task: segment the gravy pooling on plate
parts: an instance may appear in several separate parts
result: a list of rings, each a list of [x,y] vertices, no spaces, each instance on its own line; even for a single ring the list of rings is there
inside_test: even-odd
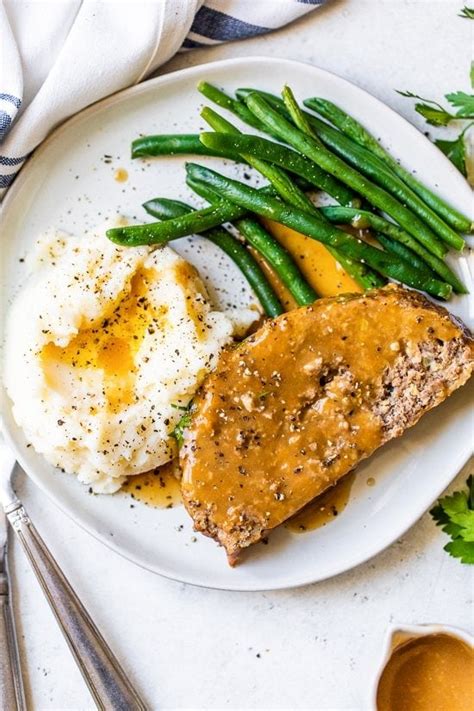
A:
[[[361,287],[337,262],[324,245],[281,224],[265,219],[264,224],[279,243],[283,245],[293,257],[306,281],[310,284],[320,297],[335,296],[347,293],[359,293],[363,291]],[[297,303],[273,269],[254,251],[255,256],[260,263],[266,275],[276,292],[286,310],[297,308]]]
[[[174,459],[152,471],[139,474],[129,478],[122,487],[121,492],[130,495],[135,500],[154,508],[165,509],[170,509],[180,505],[182,501],[177,460]]]
[[[287,521],[284,526],[293,533],[301,534],[325,526],[332,521],[343,512],[349,502],[352,487],[355,477],[355,472],[351,472],[345,476],[329,489],[317,497],[294,516]]]

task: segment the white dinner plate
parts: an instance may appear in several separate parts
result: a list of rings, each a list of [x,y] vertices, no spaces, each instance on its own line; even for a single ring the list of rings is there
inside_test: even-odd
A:
[[[184,157],[131,161],[130,141],[140,134],[194,132],[205,127],[198,113],[205,101],[195,88],[201,78],[231,90],[251,85],[277,93],[287,81],[300,99],[318,94],[335,101],[364,123],[411,170],[459,209],[468,214],[472,198],[470,188],[452,164],[417,130],[381,102],[346,81],[310,65],[280,59],[250,58],[227,60],[179,71],[133,87],[90,107],[59,128],[32,157],[9,192],[4,205],[4,226],[2,240],[2,304],[8,304],[26,278],[22,259],[42,231],[54,227],[79,235],[117,212],[146,221],[141,203],[158,195],[193,200],[185,185]],[[468,390],[463,388],[401,438],[384,447],[359,468],[348,508],[328,526],[298,536],[282,527],[270,535],[269,546],[256,545],[235,570],[228,567],[223,549],[210,539],[192,534],[192,523],[183,507],[160,511],[138,503],[131,509],[128,495],[92,496],[74,477],[53,469],[27,443],[11,417],[11,404],[3,392],[6,435],[25,471],[63,511],[106,545],[149,570],[177,580],[209,587],[238,590],[280,589],[321,580],[355,567],[392,543],[416,521],[454,477],[469,456],[472,442],[472,421],[469,411]],[[236,268],[202,238],[186,238],[172,245],[197,266],[207,281],[211,293],[220,305],[249,303],[253,299]],[[468,322],[473,322],[469,297],[454,298],[448,307]],[[197,159],[239,176],[242,169],[215,159]],[[468,279],[466,258],[453,259],[464,279]],[[125,183],[115,181],[114,172],[124,167],[130,176]],[[366,484],[370,476],[377,482],[372,488]]]

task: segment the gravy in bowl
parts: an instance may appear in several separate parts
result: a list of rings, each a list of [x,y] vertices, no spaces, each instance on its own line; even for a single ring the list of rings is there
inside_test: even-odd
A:
[[[414,638],[398,646],[393,652],[382,673],[377,690],[377,711],[471,711],[474,707],[474,650],[463,640],[450,634],[438,633]]]

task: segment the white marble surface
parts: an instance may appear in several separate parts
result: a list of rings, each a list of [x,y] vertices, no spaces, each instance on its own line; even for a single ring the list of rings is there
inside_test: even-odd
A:
[[[270,709],[365,710],[367,689],[374,672],[387,624],[394,620],[408,623],[440,622],[467,627],[472,621],[472,571],[443,553],[444,537],[426,514],[408,534],[370,562],[334,580],[292,591],[269,593],[229,593],[193,588],[165,580],[139,569],[103,547],[64,516],[23,476],[17,477],[18,490],[38,526],[76,590],[152,708],[201,709]],[[292,27],[269,36],[177,57],[168,64],[166,71],[232,56],[262,55],[281,56],[308,61],[343,76],[370,91],[424,129],[409,101],[398,96],[393,89],[408,89],[436,99],[454,89],[469,90],[468,75],[472,43],[472,23],[457,17],[461,0],[333,0],[327,6]],[[21,551],[14,544],[12,555],[22,661],[26,674],[29,709],[92,709],[92,702]],[[467,469],[455,481],[452,488],[464,484]]]

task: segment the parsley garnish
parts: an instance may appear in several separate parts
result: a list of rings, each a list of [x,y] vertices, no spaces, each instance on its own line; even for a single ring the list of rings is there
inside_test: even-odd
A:
[[[474,19],[474,8],[469,8],[465,5],[461,10],[459,17],[465,18],[468,19]]]
[[[190,425],[192,417],[192,413],[191,409],[187,409],[187,410],[182,416],[171,433],[171,435],[176,441],[179,447],[181,447],[184,441],[184,432],[186,428]]]
[[[415,104],[415,110],[424,117],[428,124],[435,126],[447,126],[452,121],[464,121],[474,119],[474,95],[461,91],[452,92],[445,95],[446,99],[457,112],[446,109],[436,101],[424,98],[409,91],[396,91],[402,96],[419,100]],[[472,183],[472,176],[467,164],[470,158],[466,153],[464,136],[473,124],[469,123],[454,140],[436,139],[435,143],[445,154],[462,174]],[[471,85],[474,89],[474,63],[471,63],[470,74]]]
[[[447,94],[446,98],[452,105],[458,109],[456,113],[456,118],[474,118],[474,95],[470,95],[465,92],[458,91],[456,92]],[[472,64],[471,66],[471,73],[472,71]]]
[[[466,155],[464,137],[465,132],[474,125],[474,123],[471,123],[465,128],[457,138],[451,141],[440,139],[434,140],[437,146],[452,162],[465,177],[467,177],[466,159]]]
[[[471,474],[467,481],[467,491],[460,491],[440,499],[437,504],[430,512],[435,521],[452,540],[444,546],[444,550],[448,552],[452,557],[459,558],[464,564],[474,564],[474,478]]]
[[[458,110],[455,114],[451,113],[440,104],[434,100],[426,99],[418,95],[408,91],[397,91],[400,95],[406,97],[419,99],[421,103],[415,103],[415,110],[424,117],[428,124],[436,126],[447,126],[451,121],[456,120],[474,119],[474,95],[470,95],[464,92],[460,91],[447,94],[445,98]]]
[[[409,91],[403,91],[397,90],[397,93],[404,97],[418,99],[421,103],[415,103],[415,110],[424,117],[427,122],[431,125],[445,126],[456,117],[443,108],[438,102],[428,99],[422,97]]]
[[[424,98],[409,91],[397,91],[401,96],[418,99],[414,109],[424,117],[428,124],[435,126],[446,126],[452,121],[462,121],[474,119],[474,95],[461,91],[452,92],[445,95],[445,99],[456,109],[455,113],[433,100]],[[468,180],[471,184],[473,183],[471,157],[466,155],[464,134],[474,124],[468,124],[454,140],[436,139],[435,143],[445,154],[455,166]],[[474,19],[474,9],[464,6],[461,10],[459,16],[463,18]],[[470,73],[470,80],[471,86],[474,90],[474,62],[471,62]],[[469,170],[467,165],[469,160]]]

